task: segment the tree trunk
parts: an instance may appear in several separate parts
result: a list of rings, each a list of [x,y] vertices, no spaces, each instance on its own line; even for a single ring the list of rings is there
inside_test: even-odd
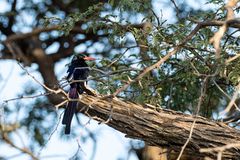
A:
[[[162,147],[166,147],[175,152],[180,152],[182,147],[189,137],[190,129],[193,123],[194,119],[196,119],[196,121],[191,139],[186,148],[184,153],[193,155],[199,158],[207,156],[212,157],[216,157],[216,153],[201,153],[198,151],[202,148],[210,148],[222,146],[231,143],[235,143],[240,141],[240,135],[239,131],[226,125],[221,122],[212,121],[200,116],[194,117],[193,116],[170,110],[157,108],[147,105],[142,105],[120,100],[116,98],[105,98],[82,95],[82,97],[79,101],[81,106],[85,108],[84,115],[90,116],[94,119],[106,124],[115,129],[127,135],[126,137],[143,140],[149,145]],[[226,159],[240,159],[240,150],[236,148],[232,148],[224,151],[222,157]]]

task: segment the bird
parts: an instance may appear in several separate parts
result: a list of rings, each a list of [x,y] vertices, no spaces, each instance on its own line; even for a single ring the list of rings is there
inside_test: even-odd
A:
[[[90,61],[95,60],[95,58],[83,55],[84,54],[80,54],[75,56],[74,56],[68,68],[67,72],[68,74],[66,78],[70,82],[70,88],[68,94],[69,98],[72,99],[77,99],[79,98],[79,94],[83,94],[85,92],[89,95],[95,95],[91,90],[86,87],[87,79],[89,75],[90,69],[89,69],[87,64],[86,61]],[[62,121],[62,124],[66,125],[65,130],[65,134],[70,134],[72,118],[76,112],[78,103],[77,101],[69,101],[66,106],[66,109],[65,109]]]

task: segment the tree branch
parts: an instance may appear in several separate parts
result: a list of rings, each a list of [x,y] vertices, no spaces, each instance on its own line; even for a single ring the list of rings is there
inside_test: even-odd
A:
[[[156,146],[167,147],[175,151],[179,152],[189,136],[189,131],[194,120],[196,118],[195,129],[192,134],[192,138],[185,149],[188,154],[192,154],[199,157],[209,156],[211,157],[215,157],[214,153],[199,153],[201,148],[210,148],[220,147],[231,143],[235,143],[240,140],[240,133],[235,129],[228,126],[221,122],[215,122],[199,116],[193,116],[170,110],[165,109],[155,108],[149,105],[142,105],[120,100],[116,98],[110,99],[89,96],[83,95],[80,100],[80,106],[87,106],[87,110],[83,113],[99,121],[107,121],[111,115],[111,120],[106,124],[115,129],[123,133],[128,137],[145,141],[147,144]],[[222,158],[240,159],[240,154],[239,149],[235,148],[231,148],[222,152]]]
[[[30,150],[26,148],[22,148],[16,145],[11,141],[6,133],[4,133],[3,131],[1,135],[3,140],[8,144],[14,148],[22,152],[23,153],[27,154],[34,160],[38,160],[38,156],[37,158]]]

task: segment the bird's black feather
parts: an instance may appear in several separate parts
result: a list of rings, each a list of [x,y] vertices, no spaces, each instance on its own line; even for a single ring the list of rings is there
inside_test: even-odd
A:
[[[67,76],[67,80],[70,81],[71,77],[73,81],[81,80],[83,81],[70,83],[69,98],[73,99],[77,99],[79,96],[79,94],[82,94],[85,90],[86,92],[90,91],[86,88],[85,84],[90,71],[88,67],[88,66],[83,58],[77,58],[72,61],[67,71],[68,75]],[[69,101],[65,110],[62,122],[62,124],[65,124],[66,126],[65,130],[65,134],[70,134],[71,123],[72,121],[73,116],[76,111],[77,107],[77,101]]]

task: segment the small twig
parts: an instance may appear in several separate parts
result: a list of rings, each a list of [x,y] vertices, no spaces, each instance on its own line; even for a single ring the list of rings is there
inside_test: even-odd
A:
[[[48,91],[55,94],[63,93],[66,97],[68,96],[66,92],[60,88],[56,90],[52,89],[48,87],[44,84],[42,83],[38,80],[32,75],[29,73],[27,69],[25,69],[18,61],[18,64],[27,74],[29,76],[36,82]]]
[[[119,56],[116,60],[112,61],[113,62],[106,66],[108,67],[112,66],[112,65],[121,59],[127,52],[129,50],[133,48],[139,47],[137,46],[129,46],[131,47],[127,47],[125,51],[123,52],[121,56]]]
[[[201,73],[200,73],[192,62],[190,62],[190,64],[195,71],[194,74],[198,75],[196,76],[201,76]]]
[[[2,132],[2,139],[8,144],[14,148],[22,152],[22,153],[26,153],[27,154],[34,160],[38,160],[38,156],[37,158],[31,151],[26,148],[23,148],[19,147],[12,142],[8,137],[6,133]]]
[[[140,71],[140,69],[136,68],[128,68],[114,71],[110,72],[106,72],[102,70],[96,68],[86,67],[78,67],[82,69],[84,68],[88,68],[88,69],[96,71],[101,73],[102,74],[104,75],[93,77],[91,77],[84,80],[73,80],[67,81],[61,84],[61,88],[65,88],[66,87],[70,84],[77,82],[84,82],[92,80],[99,80],[100,78],[109,77],[114,75],[118,73],[121,73],[129,71]]]
[[[189,136],[187,140],[184,145],[183,145],[179,154],[177,160],[181,160],[180,159],[186,147],[190,141],[193,133],[194,128],[196,121],[196,120],[195,118],[191,126]]]
[[[227,11],[227,17],[225,22],[224,23],[214,35],[210,40],[210,43],[213,43],[213,45],[215,49],[215,54],[217,61],[220,57],[221,51],[220,42],[221,40],[228,28],[228,23],[226,23],[230,20],[233,20],[234,18],[234,14],[233,7],[237,4],[238,0],[229,0],[227,4],[226,3],[225,7]]]
[[[208,148],[204,148],[200,149],[200,152],[203,153],[208,153],[217,152],[217,160],[221,160],[222,159],[222,155],[225,150],[233,148],[240,148],[240,143],[229,143],[231,144],[227,144],[225,145],[220,147]]]
[[[26,68],[24,68],[18,60],[17,63],[27,74],[28,75],[36,82],[44,88],[50,92],[55,93],[55,94],[62,93],[66,96],[67,96],[66,92],[63,90],[62,89],[54,90],[48,87],[44,84],[43,84],[32,75],[30,74]],[[7,42],[6,44],[8,48],[14,57],[16,58],[16,55],[13,48],[10,43]]]
[[[221,114],[229,112],[233,105],[234,105],[239,93],[240,89],[240,82],[236,87],[236,89],[231,99],[231,100],[228,105],[224,110],[225,111],[221,111],[223,112],[219,114]],[[238,110],[238,107],[237,108]]]
[[[218,85],[214,79],[213,82],[220,91],[230,100],[231,100],[231,97]],[[234,105],[236,109],[240,111],[240,109],[235,102],[234,100],[233,106]],[[221,113],[220,112],[220,114],[221,114]]]
[[[139,74],[136,78],[132,80],[127,82],[127,83],[117,90],[112,94],[113,97],[117,96],[119,93],[123,91],[131,85],[129,84],[133,84],[131,83],[139,81],[143,77],[149,72],[155,68],[159,67],[162,64],[178,51],[179,51],[180,47],[175,47],[173,51],[170,52],[156,63],[151,66],[148,67],[143,70],[141,74]]]
[[[23,148],[26,148],[26,145],[23,138],[17,129],[14,133],[17,135],[19,140],[21,141]]]
[[[217,159],[218,160],[222,160],[222,152],[218,152]]]
[[[230,34],[228,35],[227,36],[227,37],[224,43],[222,48],[226,48],[224,47],[226,46],[228,41],[232,36],[233,35],[236,33],[238,33],[240,30],[238,29],[234,31]]]
[[[65,100],[62,102],[56,105],[55,106],[56,109],[59,109],[59,107],[65,105],[68,101],[69,103],[69,99]]]
[[[42,96],[50,95],[52,93],[41,93],[41,94],[29,96],[22,96],[10,99],[4,100],[5,103],[9,103],[8,102],[22,99],[30,99]]]
[[[61,121],[61,118],[64,112],[64,110],[59,116],[58,121],[56,125],[50,134],[47,140],[44,144],[40,149],[37,155],[38,158],[40,156],[42,151],[46,146],[51,139],[54,133],[56,132],[59,125]]]
[[[237,54],[233,57],[230,58],[225,61],[226,66],[227,65],[231,62],[235,60],[240,57],[240,53]]]
[[[105,124],[110,123],[108,122],[112,120],[113,110],[113,105],[111,103],[111,108],[109,116],[107,120],[105,121],[99,121],[99,124],[104,123]]]
[[[5,112],[4,114],[5,110],[5,106],[6,104],[4,101],[2,104],[1,102],[0,111],[0,132],[4,132],[5,130]]]
[[[157,21],[157,25],[159,28],[161,24],[159,18],[156,13],[155,13],[153,9],[151,9],[151,11],[156,19]]]
[[[77,138],[76,140],[78,147],[78,148],[75,154],[70,158],[68,159],[73,160],[75,160],[76,159],[79,152],[80,151],[82,151],[86,156],[86,153],[85,153],[80,145],[79,140]]]
[[[63,90],[59,88],[60,89],[55,90],[48,87],[44,84],[43,84],[32,75],[30,74],[26,68],[24,68],[18,60],[17,63],[27,74],[28,75],[36,82],[48,91],[52,93],[57,94],[61,93],[65,95],[67,97],[68,97],[67,93]],[[16,57],[16,55],[13,48],[9,42],[6,42],[6,44],[8,48],[12,54],[15,59]]]
[[[180,20],[179,13],[180,15],[179,9],[175,1],[176,0],[170,0],[173,4],[176,10],[176,15]]]
[[[94,117],[88,114],[86,110],[85,113],[89,118],[89,121],[83,126],[85,126],[90,123],[91,119],[93,119],[99,121],[99,124],[103,123],[106,124],[110,121],[112,120],[113,110],[113,106],[111,103],[111,107],[109,116],[107,120],[105,120],[105,121],[100,118],[96,116],[94,116]],[[99,98],[101,99],[96,99],[89,104],[88,106],[91,108],[92,108],[92,105],[97,102],[103,99],[112,98],[112,95],[108,95],[106,96]],[[112,99],[110,99],[111,101],[112,103]]]
[[[201,91],[197,106],[196,115],[197,116],[200,110],[200,108],[202,104],[206,91],[206,87],[207,81],[209,77],[208,76],[204,78],[203,83],[201,89]],[[183,145],[181,150],[178,156],[177,160],[181,160],[180,159],[186,147],[190,141],[192,136],[195,124],[197,119],[195,118],[191,126],[189,136],[187,140],[184,145]]]

